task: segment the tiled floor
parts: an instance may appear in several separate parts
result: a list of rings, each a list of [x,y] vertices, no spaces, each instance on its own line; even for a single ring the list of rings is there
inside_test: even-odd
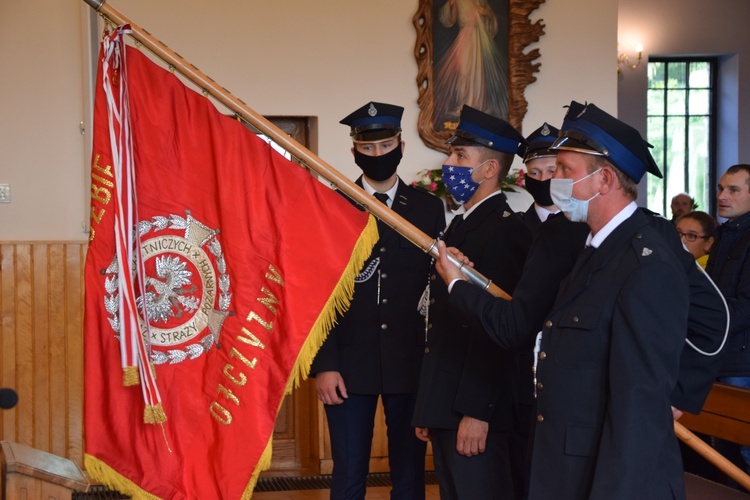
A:
[[[316,490],[292,491],[268,492],[261,492],[253,494],[253,499],[258,500],[329,500],[330,491],[326,489],[318,489]],[[367,489],[366,500],[389,500],[390,487],[372,487]],[[439,496],[438,485],[426,485],[426,500],[439,500]]]

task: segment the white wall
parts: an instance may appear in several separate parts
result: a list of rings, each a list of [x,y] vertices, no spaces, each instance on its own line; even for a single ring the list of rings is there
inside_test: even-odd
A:
[[[347,128],[337,122],[370,99],[404,105],[403,136],[408,146],[399,173],[409,181],[419,169],[439,167],[445,155],[423,146],[416,129],[418,110],[414,45],[416,36],[412,21],[418,1],[382,0],[376,3],[345,0],[302,1],[284,0],[159,0],[112,0],[109,4],[170,47],[260,113],[270,115],[318,116],[319,132],[318,154],[352,179],[360,173],[351,158]],[[75,0],[27,0],[0,4],[0,43],[20,48],[10,57],[4,49],[0,58],[14,79],[0,79],[0,183],[12,183],[13,203],[0,205],[0,240],[81,240],[81,224],[87,222],[86,181],[88,159],[82,160],[83,143],[77,124],[90,112],[86,109],[82,56],[86,49],[81,21],[84,4]],[[547,33],[537,45],[542,52],[539,79],[527,88],[529,111],[523,124],[527,134],[546,120],[559,126],[570,99],[593,102],[614,114],[618,100],[614,62],[616,51],[617,0],[550,0],[532,14],[532,19],[543,19]],[[40,16],[38,12],[54,10],[55,14]]]
[[[11,184],[11,204],[0,203],[0,241],[15,240],[83,240],[86,236],[82,229],[88,200],[85,192],[88,160],[84,160],[85,137],[80,133],[80,123],[84,119],[82,51],[82,6],[72,0],[51,2],[33,1],[0,1],[0,110],[0,184]]]

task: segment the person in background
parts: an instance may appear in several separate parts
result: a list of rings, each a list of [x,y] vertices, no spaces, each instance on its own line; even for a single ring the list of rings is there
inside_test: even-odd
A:
[[[522,447],[518,445],[519,399],[519,380],[515,355],[494,344],[481,328],[474,328],[448,306],[448,292],[445,284],[432,273],[430,287],[429,324],[413,420],[418,438],[431,441],[441,500],[521,498],[522,481],[517,475],[523,462]],[[520,218],[509,206],[500,187],[524,138],[508,122],[465,105],[462,109],[459,123],[453,137],[449,138],[450,154],[443,166],[443,178],[449,192],[462,205],[444,235],[445,241],[472,256],[478,271],[508,293],[512,293],[520,277],[531,239],[531,233]]]
[[[731,317],[729,337],[723,362],[717,380],[733,386],[750,389],[750,310],[750,164],[738,164],[729,167],[719,180],[717,200],[718,206],[718,215],[727,219],[718,229],[715,243],[710,252],[706,270],[716,283],[726,299],[729,307]],[[716,444],[721,452],[738,455],[738,450],[741,457],[731,456],[743,470],[750,471],[750,446],[739,447],[730,443],[721,442]]]
[[[716,228],[716,220],[710,215],[701,211],[693,211],[685,214],[677,220],[676,228],[686,249],[692,254],[698,263],[705,269],[708,259],[708,253],[714,242],[714,236]]]
[[[544,124],[529,135],[526,139],[527,144],[521,147],[519,153],[523,160],[526,167],[525,189],[533,196],[534,202],[523,215],[524,221],[532,232],[544,221],[554,214],[559,213],[559,209],[553,204],[549,194],[549,183],[554,174],[556,167],[556,151],[548,149],[557,138],[559,130],[545,122]]]
[[[687,193],[681,193],[676,195],[672,198],[670,207],[672,214],[672,222],[676,224],[676,223],[680,217],[693,209],[695,205],[694,199]]]
[[[379,238],[361,273],[355,280],[353,300],[349,309],[331,331],[314,359],[311,369],[319,399],[324,403],[329,429],[333,462],[331,499],[360,500],[365,498],[375,414],[378,400],[382,400],[386,419],[390,473],[393,485],[390,498],[405,500],[424,499],[425,443],[415,437],[411,423],[420,361],[424,345],[424,320],[416,308],[428,278],[431,258],[384,223],[378,222]],[[364,174],[355,182],[428,235],[437,237],[446,225],[443,201],[421,189],[409,186],[398,177],[397,170],[404,148],[400,126],[403,107],[371,101],[344,118],[341,123],[350,127],[354,160]]]

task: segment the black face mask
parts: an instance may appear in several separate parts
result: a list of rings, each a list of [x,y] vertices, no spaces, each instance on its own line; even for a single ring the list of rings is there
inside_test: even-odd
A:
[[[384,181],[390,178],[395,172],[402,158],[401,144],[399,143],[392,151],[380,156],[369,156],[359,152],[355,147],[354,152],[354,156],[355,162],[362,170],[365,176],[374,181]]]
[[[550,194],[550,184],[551,178],[544,181],[540,181],[527,176],[525,179],[525,188],[532,196],[537,204],[543,207],[547,207],[555,204],[554,203]]]

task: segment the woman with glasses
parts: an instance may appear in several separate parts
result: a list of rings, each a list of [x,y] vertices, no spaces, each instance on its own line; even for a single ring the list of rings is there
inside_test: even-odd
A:
[[[683,243],[687,249],[695,258],[698,263],[705,269],[706,263],[708,259],[708,253],[714,241],[716,222],[712,216],[702,211],[691,211],[679,218],[676,227]]]

